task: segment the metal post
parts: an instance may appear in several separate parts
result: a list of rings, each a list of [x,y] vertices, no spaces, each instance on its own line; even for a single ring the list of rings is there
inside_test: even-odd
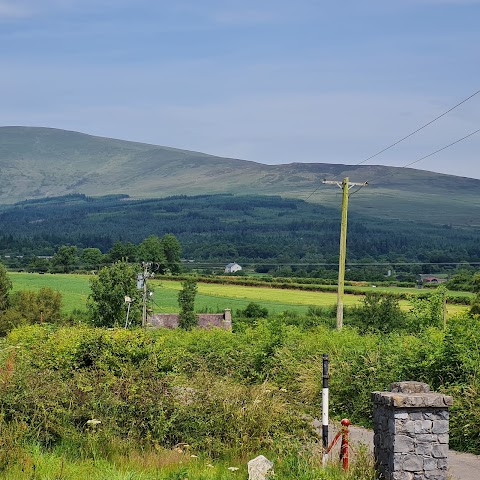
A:
[[[328,373],[329,361],[328,354],[323,354],[323,367],[322,390],[322,441],[323,451],[322,464],[325,465],[327,461],[328,457],[328,431],[329,417],[328,413],[329,407],[328,403],[329,399],[328,382]]]
[[[125,297],[125,302],[127,302],[127,317],[125,321],[125,328],[128,328],[128,318],[130,315],[130,304],[132,303],[132,299],[129,297]],[[128,298],[129,300],[126,299]]]
[[[350,426],[351,422],[347,419],[342,419],[341,423],[342,427],[342,438],[340,452],[340,460],[342,461],[343,469],[347,471],[349,464],[349,458],[348,454],[349,454],[348,450],[349,446],[349,431],[348,427]]]
[[[446,330],[447,323],[447,319],[446,302],[446,293],[447,295],[446,287],[443,291],[443,306],[442,311],[443,325],[443,329]]]
[[[146,329],[147,321],[147,292],[148,294],[147,285],[147,279],[149,276],[148,268],[150,267],[151,263],[147,262],[142,263],[144,267],[143,280],[143,298],[142,319],[142,327]]]

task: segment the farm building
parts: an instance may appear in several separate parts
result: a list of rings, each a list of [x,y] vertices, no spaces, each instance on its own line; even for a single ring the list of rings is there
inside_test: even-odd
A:
[[[225,268],[225,273],[234,273],[242,270],[242,268],[238,263],[234,262],[233,263],[229,263]]]
[[[420,274],[419,277],[419,283],[424,284],[428,284],[437,285],[443,283],[444,283],[448,280],[445,278],[441,278],[438,276],[436,276],[428,274]]]

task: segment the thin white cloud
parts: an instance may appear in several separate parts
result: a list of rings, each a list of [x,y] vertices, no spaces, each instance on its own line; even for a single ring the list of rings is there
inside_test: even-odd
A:
[[[34,17],[40,15],[49,15],[53,13],[69,12],[72,13],[106,9],[124,6],[130,4],[135,5],[131,0],[41,0],[0,0],[0,19],[10,19],[30,17]]]
[[[307,15],[311,8],[311,4],[310,0],[302,0],[293,4],[291,2],[280,0],[264,0],[260,2],[254,0],[230,1],[207,0],[202,2],[184,1],[175,5],[175,9],[177,13],[200,19],[202,21],[206,21],[213,25],[224,26],[244,26],[268,24],[275,24],[289,22]]]
[[[480,0],[410,0],[410,2],[415,3],[423,4],[440,5],[472,5],[479,4],[480,6]]]
[[[35,10],[28,5],[16,3],[6,1],[0,1],[0,19],[11,19],[27,17],[32,16]]]
[[[250,10],[240,9],[238,10],[226,10],[214,12],[212,16],[215,22],[227,25],[245,25],[258,24],[271,23],[279,19],[278,18],[274,10],[267,11],[263,10]]]

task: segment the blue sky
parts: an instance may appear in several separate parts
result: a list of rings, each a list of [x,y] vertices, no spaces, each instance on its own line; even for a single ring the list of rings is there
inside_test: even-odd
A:
[[[0,125],[50,126],[99,135],[176,147],[266,163],[315,162],[356,164],[420,126],[480,89],[480,0],[364,0],[360,1],[268,0],[0,0]],[[415,136],[367,163],[403,166],[480,128],[480,94]],[[480,133],[443,152],[415,165],[416,168],[480,178]]]

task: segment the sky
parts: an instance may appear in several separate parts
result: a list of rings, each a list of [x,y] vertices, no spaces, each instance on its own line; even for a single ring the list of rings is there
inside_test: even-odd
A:
[[[54,127],[97,135],[174,147],[269,164],[305,162],[357,164],[425,124],[480,89],[480,0],[326,0],[0,0],[0,124]],[[480,128],[480,93],[422,131],[364,164],[405,166],[469,134]],[[480,179],[480,132],[413,166],[417,168]]]

